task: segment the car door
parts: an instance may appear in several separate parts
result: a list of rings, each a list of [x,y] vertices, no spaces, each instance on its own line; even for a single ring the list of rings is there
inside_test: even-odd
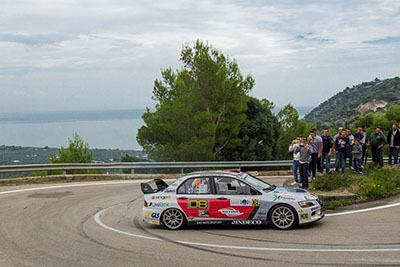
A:
[[[211,212],[212,216],[219,219],[229,219],[233,220],[242,219],[253,219],[253,218],[259,207],[260,199],[261,194],[249,185],[239,180],[232,177],[214,177],[215,188],[216,192],[215,199],[215,204]]]
[[[189,221],[204,220],[211,219],[210,212],[214,205],[214,196],[213,192],[212,181],[210,177],[195,177],[189,178],[182,183],[177,190],[177,201],[182,210],[184,211]]]

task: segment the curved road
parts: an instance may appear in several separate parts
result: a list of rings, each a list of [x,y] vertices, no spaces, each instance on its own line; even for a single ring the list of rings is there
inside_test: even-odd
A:
[[[300,227],[290,231],[277,231],[267,226],[247,227],[198,226],[179,231],[168,231],[159,226],[145,225],[141,222],[140,217],[143,200],[138,181],[115,181],[113,182],[100,182],[52,185],[37,185],[0,188],[0,266],[168,266],[242,266],[249,265],[278,266],[287,265],[308,266],[312,265],[323,266],[379,266],[400,266],[400,206],[358,213],[336,216],[330,216],[315,224]],[[400,203],[400,195],[376,204]]]

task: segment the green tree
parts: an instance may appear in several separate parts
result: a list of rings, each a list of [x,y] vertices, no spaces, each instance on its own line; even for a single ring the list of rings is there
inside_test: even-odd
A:
[[[90,149],[89,144],[84,142],[84,140],[75,132],[72,139],[67,139],[69,140],[69,144],[68,148],[61,147],[58,155],[52,154],[50,159],[54,163],[88,163],[92,162],[93,158],[93,153]]]
[[[278,141],[278,152],[276,156],[277,159],[285,159],[289,158],[288,146],[289,146],[293,139],[299,135],[301,135],[304,137],[308,137],[310,130],[316,126],[313,124],[307,124],[304,120],[300,120],[299,114],[295,108],[289,103],[283,109],[278,112],[277,116],[278,120],[281,125],[281,132],[280,137]]]
[[[224,153],[224,160],[258,161],[269,160],[274,159],[277,152],[277,143],[280,133],[280,125],[276,117],[271,110],[274,108],[274,104],[266,99],[261,100],[261,101],[256,98],[252,97],[247,104],[246,119],[242,124],[240,128],[240,132],[238,136],[242,141],[237,147],[232,147],[231,149],[227,149]]]
[[[385,114],[386,118],[390,121],[400,122],[400,105],[392,105],[386,110]]]
[[[213,47],[198,40],[193,47],[186,45],[182,48],[180,60],[184,63],[182,69],[174,71],[170,68],[162,71],[162,80],[154,81],[153,98],[157,102],[156,109],[153,113],[148,108],[142,117],[145,123],[138,131],[137,140],[147,154],[155,160],[176,161],[216,160],[221,158],[224,150],[232,146],[237,146],[241,141],[237,136],[240,130],[240,126],[246,117],[245,113],[249,99],[248,94],[254,85],[254,80],[250,75],[243,77],[235,60],[231,60]]]

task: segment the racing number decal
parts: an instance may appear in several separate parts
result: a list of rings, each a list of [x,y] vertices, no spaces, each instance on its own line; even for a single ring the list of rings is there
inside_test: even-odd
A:
[[[196,179],[196,187],[199,188],[201,184],[201,179],[197,178],[199,179]]]
[[[208,200],[189,200],[188,203],[188,208],[191,209],[208,209],[209,205],[208,204]]]

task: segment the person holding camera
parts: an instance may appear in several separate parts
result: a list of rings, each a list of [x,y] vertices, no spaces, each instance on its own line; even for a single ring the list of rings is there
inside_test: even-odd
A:
[[[308,171],[310,159],[310,157],[312,153],[312,149],[309,145],[308,139],[304,138],[302,139],[301,140],[300,145],[296,148],[295,153],[299,153],[299,163],[300,177],[302,185],[301,187],[305,189],[308,189]]]
[[[292,169],[293,170],[294,182],[290,184],[293,185],[297,185],[295,184],[299,183],[298,175],[299,165],[299,160],[300,154],[298,153],[294,153],[294,152],[299,145],[301,141],[301,136],[299,136],[293,140],[289,147],[289,153],[293,154],[293,158]]]

